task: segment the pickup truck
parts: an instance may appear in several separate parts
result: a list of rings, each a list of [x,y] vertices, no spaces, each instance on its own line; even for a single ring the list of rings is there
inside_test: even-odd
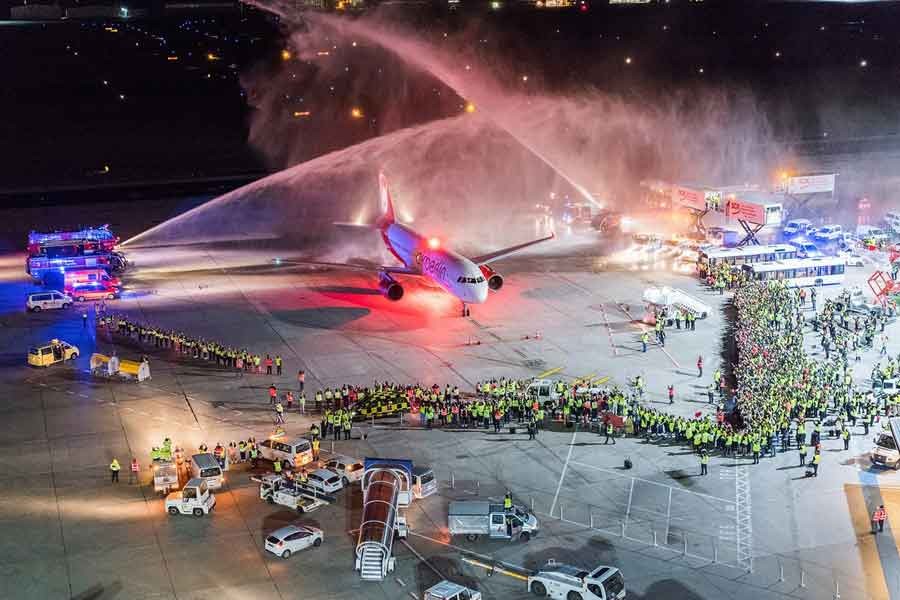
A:
[[[448,510],[448,527],[450,535],[465,535],[469,541],[476,541],[480,535],[495,539],[513,539],[518,538],[526,542],[539,531],[539,522],[534,515],[522,507],[515,507],[507,512],[501,504],[497,504],[486,501],[451,501]]]

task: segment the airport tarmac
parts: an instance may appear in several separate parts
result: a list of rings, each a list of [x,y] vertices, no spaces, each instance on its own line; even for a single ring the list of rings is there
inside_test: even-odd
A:
[[[353,440],[334,442],[334,451],[347,455],[407,458],[435,469],[440,491],[409,508],[410,538],[394,545],[398,568],[381,583],[362,582],[353,569],[355,538],[361,511],[361,494],[357,488],[341,492],[337,503],[304,517],[260,501],[245,464],[231,470],[211,517],[168,517],[144,470],[142,485],[110,484],[107,466],[114,456],[124,465],[135,455],[146,469],[150,448],[168,435],[185,448],[268,435],[273,425],[265,388],[296,389],[296,371],[307,371],[307,389],[380,380],[458,385],[464,390],[487,378],[535,376],[547,372],[566,379],[593,375],[621,385],[638,373],[648,381],[648,404],[683,415],[709,412],[705,388],[721,358],[727,295],[714,294],[687,275],[610,263],[589,246],[573,244],[561,253],[537,254],[496,263],[507,280],[502,290],[462,319],[455,299],[412,281],[403,300],[395,304],[378,294],[374,275],[272,264],[271,255],[210,246],[130,250],[135,267],[125,275],[126,293],[109,308],[151,324],[285,358],[284,376],[238,376],[210,365],[123,343],[96,328],[93,307],[29,315],[22,310],[24,294],[35,286],[21,273],[22,255],[0,257],[3,420],[0,462],[0,596],[14,598],[416,598],[441,577],[469,583],[490,599],[528,598],[522,579],[488,571],[472,562],[504,563],[514,569],[535,569],[551,558],[588,567],[609,563],[623,570],[629,599],[832,598],[837,584],[840,598],[895,598],[900,596],[900,560],[890,523],[877,539],[868,534],[868,515],[879,502],[900,516],[897,474],[869,468],[870,439],[857,427],[848,453],[838,440],[826,440],[821,477],[805,479],[793,451],[753,466],[749,460],[712,458],[709,476],[700,478],[697,457],[681,448],[628,439],[604,446],[602,436],[579,429],[545,431],[533,442],[523,432],[424,431],[408,420],[385,419],[355,426]],[[445,506],[454,498],[501,498],[507,490],[539,516],[543,531],[527,543],[447,539]],[[666,348],[639,349],[641,294],[649,284],[681,287],[715,309],[693,332],[671,330]],[[283,561],[263,551],[264,534],[292,520],[324,528],[326,544]],[[148,353],[153,379],[139,384],[92,378],[87,365],[91,351],[113,351],[126,358]],[[78,346],[82,355],[73,363],[39,370],[24,367],[26,348],[55,336]],[[291,413],[285,429],[290,433],[306,431],[312,418]],[[863,285],[874,264],[849,273],[848,284]],[[865,354],[856,375],[863,382],[877,356]],[[890,353],[900,352],[896,323],[888,325]],[[669,406],[665,395],[667,384],[676,386],[676,404]],[[696,377],[697,355],[704,357],[705,378]],[[622,469],[624,457],[632,458],[634,469]]]

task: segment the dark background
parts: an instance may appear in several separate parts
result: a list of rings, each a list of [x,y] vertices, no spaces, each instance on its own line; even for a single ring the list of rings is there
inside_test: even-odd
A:
[[[401,127],[459,113],[462,100],[426,75],[407,70],[386,52],[364,47],[346,55],[346,74],[324,73],[315,61],[281,60],[284,29],[273,16],[245,7],[164,16],[163,4],[132,2],[131,8],[147,7],[150,18],[78,20],[0,24],[0,50],[5,78],[0,90],[1,199],[8,203],[50,198],[48,190],[66,186],[95,188],[89,194],[122,194],[122,187],[104,191],[102,186],[125,184],[132,195],[162,183],[191,192],[217,193],[285,166]],[[542,10],[508,3],[493,11],[486,2],[466,3],[452,11],[442,4],[406,4],[380,8],[381,16],[410,25],[437,42],[445,31],[459,39],[489,39],[478,52],[511,75],[525,69],[544,88],[566,92],[593,88],[652,101],[676,93],[702,94],[725,88],[756,97],[778,140],[811,153],[894,146],[900,111],[900,6],[893,3],[848,3],[674,2],[635,6],[588,5],[588,9]],[[251,113],[246,90],[271,77],[285,76],[284,69],[291,69],[297,84],[284,103],[284,139],[300,136],[308,141],[299,152],[260,151],[267,140],[248,141]],[[391,90],[384,90],[385,77],[366,74],[376,65],[390,71]],[[364,108],[365,118],[353,119],[347,115],[356,105]],[[294,111],[310,110],[310,117],[290,118]],[[366,10],[343,18],[367,18]],[[11,5],[0,3],[0,16]]]

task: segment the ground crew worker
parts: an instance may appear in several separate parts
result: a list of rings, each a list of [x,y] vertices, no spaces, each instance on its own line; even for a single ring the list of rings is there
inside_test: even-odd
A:
[[[319,456],[320,439],[314,438],[312,441],[313,460],[318,460]]]
[[[301,484],[307,484],[308,482],[308,476],[307,472],[305,468],[302,468],[300,473],[299,476],[299,480]]]
[[[283,405],[278,401],[275,406],[276,419],[277,423],[285,424],[285,422]]]
[[[759,464],[759,461],[761,449],[761,445],[759,439],[755,438],[752,444],[753,460],[754,460],[753,464]]]
[[[134,483],[138,481],[139,474],[140,468],[139,464],[136,458],[132,458],[130,469],[129,483]]]
[[[283,363],[282,359],[279,354],[275,356],[274,362],[276,369],[276,375],[281,376],[282,374]]]
[[[528,420],[527,427],[527,431],[529,436],[529,440],[534,440],[536,433],[536,428],[537,426],[533,415],[529,421]]]
[[[301,393],[304,391],[305,379],[305,371],[301,369],[301,370],[298,371],[297,380],[298,378],[299,389]]]
[[[306,399],[305,393],[301,390],[298,403],[299,409],[300,414],[301,414],[305,415],[305,411]]]
[[[342,411],[338,411],[338,413],[332,415],[333,421],[332,425],[333,439],[334,441],[338,441],[340,439],[340,435],[342,419]]]
[[[605,431],[606,435],[604,444],[608,444],[612,440],[613,445],[615,445],[614,430],[613,425],[611,421],[607,421]]]
[[[87,327],[88,315],[86,311],[82,313],[83,324],[83,328],[85,328]]]
[[[701,455],[700,459],[701,469],[701,476],[709,475],[708,474],[709,453],[704,450]]]
[[[266,368],[266,374],[268,375],[272,375],[272,371],[273,361],[271,357],[267,354],[265,359],[264,364]]]
[[[640,340],[641,340],[642,346],[642,352],[645,353],[647,352],[649,337],[648,332],[647,334],[646,330],[642,332]]]
[[[270,403],[274,405],[276,400],[277,394],[277,389],[275,385],[271,384],[268,389],[268,391]]]
[[[669,403],[672,404],[674,403],[674,386],[670,384],[668,387],[668,393]]]
[[[807,448],[805,444],[801,442],[799,446],[799,450],[800,464],[801,466],[806,464]]]
[[[814,455],[812,463],[814,476],[817,477],[818,471],[819,466],[821,458],[821,453],[817,451]]]
[[[513,508],[513,504],[510,490],[506,492],[504,499],[504,511],[511,512]]]
[[[708,384],[707,389],[708,404],[713,404],[714,402],[714,389],[713,384]]]
[[[873,527],[873,533],[876,533],[876,525],[878,526],[877,532],[883,532],[884,527],[884,523],[886,519],[886,511],[884,505],[880,505],[878,509],[873,513],[872,521]]]
[[[115,483],[119,483],[119,472],[121,468],[119,463],[116,458],[113,458],[109,466],[111,477],[111,482]]]
[[[281,460],[280,460],[276,458],[273,462],[274,473],[279,476],[282,472],[282,465]]]
[[[698,376],[698,378],[703,376],[703,362],[702,355],[700,355],[697,360]]]
[[[256,468],[258,464],[258,450],[255,444],[252,444],[250,447],[249,453],[253,469]]]
[[[841,434],[844,444],[844,450],[848,450],[850,441],[850,433],[848,428],[845,425],[842,429]]]
[[[344,433],[344,440],[349,440],[351,437],[351,432],[352,424],[350,416],[349,410],[346,410],[342,418],[342,426]]]
[[[239,451],[240,460],[242,463],[246,461],[247,457],[247,445],[245,441],[241,440],[238,445]]]

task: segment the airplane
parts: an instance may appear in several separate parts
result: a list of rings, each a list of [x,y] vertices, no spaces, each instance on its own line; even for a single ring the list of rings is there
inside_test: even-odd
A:
[[[397,220],[387,180],[383,172],[379,174],[380,215],[373,224],[335,223],[339,226],[377,230],[388,250],[401,262],[403,266],[381,266],[373,268],[379,273],[379,289],[384,296],[393,301],[399,301],[404,295],[403,287],[393,276],[400,275],[425,277],[463,302],[463,316],[468,314],[467,304],[480,304],[487,300],[489,290],[496,292],[502,288],[504,281],[502,276],[489,266],[489,262],[508,256],[529,247],[554,238],[554,234],[472,258],[466,257],[443,246],[438,238],[424,236]],[[318,263],[331,266],[360,269],[360,265],[340,263]]]

